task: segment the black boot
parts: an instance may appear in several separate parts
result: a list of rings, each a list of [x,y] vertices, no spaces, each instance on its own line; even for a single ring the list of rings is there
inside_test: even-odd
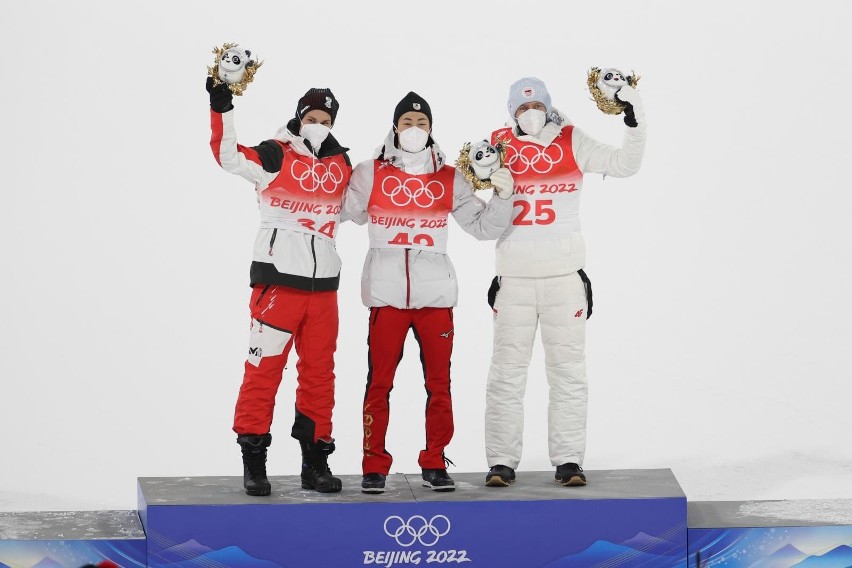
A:
[[[244,435],[238,436],[237,441],[242,449],[242,456],[244,467],[244,485],[247,495],[256,496],[265,496],[271,494],[271,486],[267,478],[266,467],[267,447],[271,445],[271,433],[262,435]]]
[[[327,463],[328,457],[335,449],[334,443],[319,440],[315,443],[300,441],[303,459],[301,477],[303,489],[312,489],[322,493],[331,493],[340,492],[343,484],[339,478],[333,477]]]

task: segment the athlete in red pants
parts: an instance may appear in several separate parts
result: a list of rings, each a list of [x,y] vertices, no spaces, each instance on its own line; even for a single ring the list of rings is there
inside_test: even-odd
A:
[[[451,214],[462,229],[480,239],[494,239],[507,228],[511,216],[512,176],[505,167],[491,174],[496,193],[487,203],[476,196],[464,175],[445,163],[445,157],[431,137],[432,115],[428,103],[413,91],[401,100],[394,111],[393,127],[376,157],[355,166],[344,201],[341,219],[368,225],[370,245],[362,276],[362,302],[371,309],[369,333],[369,371],[363,411],[364,432],[362,492],[382,493],[393,458],[384,445],[389,419],[389,396],[408,330],[413,329],[421,349],[427,395],[426,410],[426,447],[419,455],[423,484],[437,491],[454,491],[454,482],[447,473],[443,451],[454,435],[449,373],[453,339],[452,310],[458,295],[455,271],[446,251],[448,218]]]
[[[334,361],[338,324],[337,291],[313,292],[281,286],[267,285],[254,287],[250,302],[252,315],[251,345],[255,352],[250,352],[235,411],[234,430],[238,432],[268,432],[272,423],[275,398],[291,348],[294,344],[299,355],[297,366],[298,380],[295,402],[297,417],[294,427],[297,439],[330,440],[332,428],[331,417],[334,404],[334,392],[330,386],[334,379]]]
[[[450,360],[453,343],[452,308],[426,308],[407,310],[387,306],[371,308],[369,334],[369,369],[364,407],[364,445],[363,470],[367,472],[379,472],[387,475],[393,458],[384,446],[389,417],[389,396],[397,366],[402,357],[404,343],[408,330],[412,329],[420,347],[427,396],[426,409],[426,449],[419,452],[419,465],[425,469],[445,469],[443,453],[454,432],[450,384]]]
[[[335,239],[343,196],[352,168],[345,149],[330,134],[340,104],[329,89],[311,89],[298,101],[295,117],[272,138],[252,148],[237,144],[231,92],[225,84],[214,85],[211,77],[207,84],[211,107],[211,149],[220,167],[253,183],[262,221],[256,237],[250,274],[252,293],[250,304],[252,318],[249,351],[235,413],[233,428],[242,451],[246,494],[260,496],[271,494],[265,466],[276,395],[291,346],[299,353],[295,415],[291,436],[300,442],[302,453],[301,487],[322,492],[339,492],[342,486],[340,479],[333,476],[326,461],[335,448],[332,436],[332,411],[334,404],[334,355],[338,330],[337,290],[339,285],[341,262],[336,250]]]

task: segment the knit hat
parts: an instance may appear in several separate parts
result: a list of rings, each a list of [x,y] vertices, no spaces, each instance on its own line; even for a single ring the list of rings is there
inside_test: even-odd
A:
[[[431,129],[432,123],[432,114],[429,104],[420,96],[412,91],[407,94],[397,105],[394,112],[393,121],[393,125],[397,126],[400,117],[407,112],[420,112],[426,115],[429,121]]]
[[[334,123],[339,107],[339,103],[329,88],[310,88],[298,102],[296,112],[296,117],[300,122],[306,113],[312,110],[321,110],[326,112],[331,116],[332,126]]]
[[[551,109],[551,98],[544,83],[540,79],[533,77],[524,77],[511,85],[509,90],[508,109],[511,117],[515,119],[515,114],[518,108],[525,103],[534,102],[540,102],[544,104],[548,113]]]

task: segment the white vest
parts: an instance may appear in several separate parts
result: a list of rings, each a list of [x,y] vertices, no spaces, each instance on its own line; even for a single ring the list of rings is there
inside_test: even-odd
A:
[[[298,154],[287,144],[281,144],[284,152],[280,173],[258,195],[261,217],[261,228],[283,228],[312,234],[334,240],[340,220],[341,203],[344,189],[349,181],[351,169],[342,154],[320,159]]]
[[[371,248],[410,248],[446,254],[448,213],[452,212],[455,169],[449,166],[442,167],[437,172],[417,175],[408,174],[384,161],[375,160],[373,185],[367,209],[369,217],[368,230]]]
[[[515,190],[513,201],[514,207],[512,222],[499,240],[531,240],[565,238],[580,232],[579,210],[583,176],[575,161],[572,148],[572,136],[573,126],[566,126],[548,147],[543,147],[534,143],[521,141],[513,135],[511,128],[500,129],[492,134],[492,144],[500,137],[508,143],[506,165],[513,174]]]

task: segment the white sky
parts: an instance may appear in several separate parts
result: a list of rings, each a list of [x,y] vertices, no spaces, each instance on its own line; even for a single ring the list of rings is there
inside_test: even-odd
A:
[[[240,455],[230,426],[248,339],[248,266],[258,215],[250,184],[219,169],[209,152],[208,98],[203,85],[213,46],[236,40],[266,61],[246,95],[234,101],[240,142],[253,145],[269,137],[294,114],[296,99],[310,86],[330,86],[342,103],[334,132],[356,162],[367,159],[386,134],[396,102],[411,89],[428,99],[434,113],[434,136],[453,162],[463,142],[481,139],[505,122],[508,85],[524,74],[546,81],[555,105],[591,136],[616,145],[621,142],[622,119],[601,114],[587,95],[587,68],[615,66],[639,72],[650,132],[642,172],[624,180],[587,176],[582,214],[596,304],[588,330],[590,410],[586,469],[672,468],[690,500],[852,497],[852,417],[848,395],[852,262],[848,168],[850,157],[848,2],[556,2],[218,2],[75,3],[51,1],[10,6],[0,22],[0,35],[9,45],[3,67],[0,238],[4,266],[0,283],[0,453],[0,510],[134,509],[139,476],[241,475]],[[486,471],[483,443],[484,388],[491,348],[491,314],[483,299],[493,272],[493,243],[477,242],[453,225],[449,247],[461,284],[452,372],[457,429],[447,453],[460,471]],[[343,268],[335,430],[338,448],[330,462],[335,473],[360,474],[360,409],[366,373],[366,310],[360,303],[358,280],[367,245],[366,228],[345,224],[338,235]],[[397,376],[388,441],[396,472],[414,472],[423,437],[423,388],[416,343],[411,339]],[[543,356],[537,344],[527,391],[526,447],[520,470],[547,470]],[[280,389],[269,464],[271,475],[298,473],[297,443],[289,438],[294,394],[295,355]]]

